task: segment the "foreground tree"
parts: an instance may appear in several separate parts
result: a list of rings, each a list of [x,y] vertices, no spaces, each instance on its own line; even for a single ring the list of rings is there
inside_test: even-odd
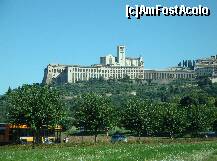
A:
[[[212,130],[214,122],[216,118],[216,111],[215,107],[203,105],[199,105],[199,106],[192,105],[186,109],[187,111],[187,120],[189,124],[187,128],[187,133],[191,133],[192,135],[196,135],[199,133],[197,132],[202,132]]]
[[[166,103],[161,104],[164,106],[163,112],[163,116],[162,123],[163,130],[162,132],[168,135],[172,138],[175,136],[173,135],[180,135],[184,133],[188,124],[187,119],[187,111],[185,109],[181,108],[176,104]]]
[[[124,108],[123,107],[122,114],[122,118],[121,120],[122,126],[129,130],[133,131],[131,132],[136,132],[140,139],[141,134],[147,133],[147,126],[149,119],[147,109],[148,104],[144,101],[137,99],[131,99],[131,101],[130,99]]]
[[[65,110],[61,97],[58,92],[52,89],[48,86],[41,86],[37,84],[33,84],[35,85],[24,85],[21,87],[10,92],[6,95],[7,99],[7,104],[9,108],[8,117],[9,122],[13,124],[17,124],[21,125],[25,124],[30,127],[32,128],[34,136],[35,136],[34,139],[36,143],[40,143],[41,141],[40,131],[44,125],[45,127],[51,126],[53,127],[61,122],[65,115]]]
[[[88,130],[94,133],[94,142],[98,141],[97,140],[97,136],[99,131],[104,130],[112,126],[114,113],[111,103],[111,101],[105,97],[103,97],[92,93],[90,94],[85,94],[80,96],[77,101],[77,104],[75,112],[75,123],[77,127],[81,127],[85,129],[83,130]]]

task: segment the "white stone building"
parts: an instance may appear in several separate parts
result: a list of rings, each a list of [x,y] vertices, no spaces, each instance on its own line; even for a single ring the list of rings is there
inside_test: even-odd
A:
[[[196,60],[195,69],[195,74],[198,76],[205,76],[216,77],[217,75],[217,54],[216,56],[212,56],[209,58],[200,59]]]
[[[70,83],[74,83],[78,81],[86,81],[92,78],[96,78],[97,79],[101,78],[106,79],[121,79],[127,76],[132,80],[136,79],[147,80],[160,80],[186,79],[190,79],[194,78],[194,71],[188,70],[177,69],[157,70],[145,70],[144,67],[143,57],[135,58],[128,58],[125,56],[126,52],[125,46],[117,46],[117,57],[113,57],[111,54],[100,58],[100,64],[90,66],[70,65],[50,64],[45,68],[44,73],[43,83],[49,84],[50,83],[55,82],[58,84]]]
[[[102,57],[100,57],[100,64],[102,65],[119,66],[135,67],[142,66],[140,67],[144,66],[143,58],[141,57],[136,58],[132,58],[126,57],[126,47],[122,45],[118,46],[117,47],[117,57],[115,57],[110,54],[106,56]]]

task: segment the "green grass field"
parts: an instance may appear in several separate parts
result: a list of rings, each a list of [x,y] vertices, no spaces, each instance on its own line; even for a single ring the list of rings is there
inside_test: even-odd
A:
[[[153,161],[203,161],[217,161],[217,141],[213,140],[211,141],[189,142],[176,143],[178,142],[170,143],[153,143],[148,144],[140,143],[113,144],[109,143],[88,144],[82,145],[64,144],[45,146],[47,145],[38,146],[32,149],[30,145],[4,146],[0,147],[0,160],[3,161],[13,160],[16,161],[124,161],[146,161],[144,160]]]

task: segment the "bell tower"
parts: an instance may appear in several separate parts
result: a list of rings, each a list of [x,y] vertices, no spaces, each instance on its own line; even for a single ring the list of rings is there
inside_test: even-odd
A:
[[[117,47],[117,63],[121,66],[125,66],[125,54],[126,50],[125,46],[121,45],[120,45],[118,46]]]

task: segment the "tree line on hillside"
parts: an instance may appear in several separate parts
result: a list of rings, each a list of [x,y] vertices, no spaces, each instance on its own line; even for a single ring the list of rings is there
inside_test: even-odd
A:
[[[215,124],[217,121],[217,111],[214,105],[214,100],[210,100],[207,105],[205,102],[199,102],[195,99],[190,97],[186,97],[182,98],[178,104],[172,103],[153,103],[147,100],[143,100],[135,98],[129,100],[120,108],[118,110],[112,107],[111,101],[107,98],[93,94],[87,94],[80,97],[78,103],[76,111],[75,109],[74,119],[75,125],[79,125],[77,127],[83,126],[87,130],[93,131],[96,136],[99,131],[104,130],[113,126],[117,126],[122,127],[130,131],[137,136],[167,136],[171,137],[182,136],[186,134],[190,134],[192,136],[196,136],[199,132],[203,132],[216,129]]]
[[[33,129],[37,141],[39,142],[40,138],[39,132],[43,125],[52,126],[59,124],[65,126],[68,124],[81,128],[85,131],[93,132],[96,142],[98,133],[112,128],[116,126],[125,128],[126,130],[130,130],[135,136],[167,136],[172,137],[181,136],[188,134],[194,136],[201,132],[212,130],[216,130],[217,120],[216,100],[212,97],[195,93],[182,98],[177,102],[170,103],[166,102],[153,102],[149,100],[142,99],[135,96],[126,101],[120,108],[116,108],[109,97],[103,96],[98,94],[92,93],[83,94],[78,96],[74,99],[73,110],[72,110],[64,104],[64,100],[60,93],[51,87],[47,86],[33,85],[25,85],[7,93],[6,98],[8,113],[8,121],[15,124],[26,124]]]
[[[217,131],[217,97],[215,92],[217,88],[216,84],[212,84],[209,80],[204,79],[197,82],[197,86],[188,83],[178,82],[167,85],[149,85],[135,84],[123,82],[116,82],[110,83],[102,81],[95,83],[94,87],[103,88],[103,84],[107,84],[108,88],[113,90],[117,88],[121,91],[117,93],[112,93],[109,95],[95,91],[85,91],[86,87],[90,87],[87,82],[78,84],[59,86],[52,86],[36,84],[30,85],[24,85],[13,90],[10,89],[5,95],[0,98],[0,102],[1,114],[4,122],[10,122],[16,124],[26,124],[34,130],[35,139],[39,141],[39,132],[43,125],[52,126],[60,123],[66,130],[74,126],[85,131],[90,132],[95,135],[95,141],[99,132],[105,132],[114,127],[119,127],[131,131],[131,134],[138,136],[165,136],[176,137],[188,134],[195,136],[200,132],[213,130]],[[78,85],[84,92],[69,95],[75,87],[79,90]],[[132,89],[136,90],[137,95],[130,95],[129,93]],[[63,91],[64,87],[69,90]],[[119,84],[121,88],[118,88]],[[6,118],[6,113],[8,114]]]

